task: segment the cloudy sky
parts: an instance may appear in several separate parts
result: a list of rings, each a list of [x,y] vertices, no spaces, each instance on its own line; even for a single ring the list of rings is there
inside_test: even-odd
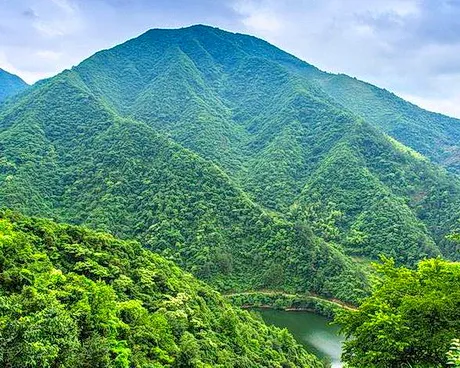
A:
[[[108,48],[138,35],[151,28],[175,28],[199,23],[213,25],[227,30],[253,34],[265,39],[326,71],[346,73],[390,90],[424,108],[460,117],[460,0],[190,0],[0,0],[0,67],[19,75],[29,83],[55,74],[78,63],[100,49]]]

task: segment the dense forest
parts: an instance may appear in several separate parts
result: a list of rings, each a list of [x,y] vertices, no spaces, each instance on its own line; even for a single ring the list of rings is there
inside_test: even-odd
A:
[[[335,320],[342,325],[342,330],[349,338],[344,344],[343,361],[356,368],[379,367],[458,367],[460,362],[460,352],[458,341],[460,334],[460,264],[436,259],[421,261],[415,270],[402,267],[395,267],[394,261],[387,259],[381,264],[375,265],[378,276],[371,295],[364,300],[357,311],[343,309]]]
[[[441,255],[455,260],[458,256],[457,246],[444,236],[457,228],[460,208],[460,183],[459,179],[341,105],[317,80],[322,72],[261,40],[204,26],[196,26],[179,30],[152,30],[115,48],[97,53],[74,68],[35,85],[21,95],[6,102],[0,110],[0,205],[31,215],[39,215],[107,231],[124,238],[134,237],[222,290],[236,290],[268,288],[297,292],[309,291],[350,301],[357,301],[366,288],[365,268],[353,258],[375,259],[381,254],[394,257],[400,263],[412,265],[425,257]],[[451,119],[450,129],[456,130],[460,126],[457,120]]]
[[[6,99],[20,93],[28,87],[27,83],[24,82],[21,78],[6,71],[0,68],[0,103]]]
[[[459,145],[460,139],[460,131],[455,120],[444,115],[426,111],[404,100],[385,90],[342,74],[338,75],[333,75],[325,73],[318,80],[323,88],[332,96],[344,106],[381,129],[400,142],[456,173],[460,173]]]
[[[256,203],[221,169],[211,162],[184,148],[146,124],[130,118],[121,118],[91,94],[76,72],[69,71],[31,89],[25,96],[5,106],[1,120],[4,128],[0,133],[0,140],[3,150],[0,193],[1,204],[25,213],[55,218],[67,222],[80,223],[124,237],[136,237],[150,248],[177,262],[201,278],[210,282],[221,290],[237,290],[267,288],[279,288],[299,292],[311,291],[349,301],[358,300],[366,286],[365,276],[358,266],[335,245],[327,243],[313,234],[303,219],[291,221],[285,216],[269,211]]]
[[[100,51],[76,66],[30,87],[0,69],[0,209],[0,311],[0,362],[6,367],[322,367],[318,360],[299,347],[288,332],[265,326],[262,320],[228,303],[259,305],[274,299],[279,308],[293,303],[332,315],[342,304],[350,307],[337,318],[350,338],[345,344],[344,359],[351,367],[444,366],[455,358],[459,328],[458,299],[460,247],[457,234],[460,229],[460,120],[422,110],[389,92],[347,76],[326,73],[257,38],[204,26],[196,26],[175,30],[154,29],[109,50]],[[386,262],[374,269],[369,264],[383,256]],[[225,300],[218,292],[230,294]]]
[[[143,247],[135,241],[122,241],[107,234],[93,232],[81,227],[57,224],[47,220],[33,219],[9,211],[0,213],[0,366],[14,368],[41,367],[98,368],[223,367],[304,367],[319,368],[323,365],[299,346],[287,331],[264,325],[262,321],[247,312],[231,306],[215,291],[168,261]]]

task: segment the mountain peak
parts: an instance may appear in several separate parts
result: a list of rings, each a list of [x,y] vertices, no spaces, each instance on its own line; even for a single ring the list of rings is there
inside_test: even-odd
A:
[[[163,33],[176,33],[181,34],[179,33],[196,32],[204,32],[217,31],[222,33],[231,34],[236,34],[234,33],[211,25],[203,24],[195,24],[191,25],[177,28],[152,28],[144,33],[158,32]],[[251,35],[247,37],[252,37]]]
[[[383,253],[409,265],[426,256],[453,254],[443,237],[453,229],[460,202],[460,183],[398,142],[405,144],[421,154],[456,169],[455,154],[460,139],[456,121],[446,120],[417,109],[385,91],[349,78],[324,73],[261,39],[227,32],[203,24],[185,28],[153,30],[114,48],[97,53],[73,69],[32,89],[0,118],[0,125],[6,129],[0,140],[5,156],[0,183],[0,204],[19,209],[39,203],[40,209],[30,208],[32,214],[63,214],[62,220],[83,223],[124,236],[134,235],[195,273],[217,283],[222,278],[245,279],[252,289],[269,285],[280,288],[286,282],[304,292],[313,274],[292,274],[293,282],[281,279],[277,265],[268,265],[266,274],[261,278],[250,271],[271,253],[281,260],[290,258],[276,249],[299,251],[298,266],[284,264],[288,270],[312,269],[303,265],[326,254],[303,253],[303,247],[315,235],[342,246],[345,252],[324,246],[324,252],[334,252],[344,263],[330,272],[359,272],[349,268],[348,254],[374,258]],[[314,290],[353,301],[355,286],[340,290],[340,284],[332,282],[323,288],[315,281]],[[302,235],[303,222],[311,224],[311,230]],[[43,170],[43,162],[54,171],[52,176]],[[279,234],[286,234],[281,246]],[[295,216],[290,208],[300,208]]]
[[[178,28],[178,30],[215,30],[219,30],[223,32],[227,32],[217,27],[211,25],[203,24],[195,24],[189,26]]]
[[[140,76],[144,79],[146,74],[150,75],[156,64],[161,63],[165,55],[174,49],[179,50],[199,68],[205,65],[220,68],[234,68],[250,59],[258,59],[262,62],[280,63],[291,68],[298,67],[311,70],[317,70],[313,66],[284,51],[262,39],[249,35],[231,32],[212,26],[201,24],[197,24],[181,28],[153,28],[138,36],[110,49],[101,51],[97,53],[77,66],[77,70],[82,70],[82,66],[100,64],[99,67],[113,69],[112,63],[120,64],[128,73],[135,72],[130,78]],[[105,62],[101,63],[102,58]]]

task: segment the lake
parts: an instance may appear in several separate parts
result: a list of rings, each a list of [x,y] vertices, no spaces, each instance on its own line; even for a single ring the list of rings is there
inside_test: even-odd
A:
[[[328,358],[331,363],[333,368],[339,368],[343,366],[340,361],[341,349],[341,345],[344,339],[343,337],[337,335],[338,327],[329,325],[330,320],[314,313],[306,312],[290,312],[267,309],[259,310],[265,322],[279,327],[286,328],[291,332],[294,337],[310,351],[321,359]]]

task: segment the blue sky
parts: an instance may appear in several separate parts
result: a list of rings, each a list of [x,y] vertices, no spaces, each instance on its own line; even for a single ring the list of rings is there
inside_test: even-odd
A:
[[[100,49],[108,48],[138,35],[151,28],[175,28],[199,23],[212,25],[228,30],[252,34],[265,39],[324,70],[345,73],[388,89],[425,108],[460,117],[460,0],[210,0],[0,0],[0,67],[21,76],[29,83],[55,74],[78,63]]]

